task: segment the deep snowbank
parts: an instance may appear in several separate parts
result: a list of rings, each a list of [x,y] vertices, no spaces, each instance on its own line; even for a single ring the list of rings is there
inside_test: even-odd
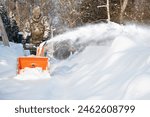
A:
[[[16,73],[17,57],[20,56],[24,55],[23,54],[23,48],[21,44],[16,44],[10,43],[10,47],[7,47],[3,46],[2,42],[0,42],[0,79],[2,80],[4,78],[10,77],[11,79],[12,75],[15,76],[16,74]]]
[[[130,25],[124,26],[112,23],[108,24],[103,24],[91,25],[84,27],[79,28],[75,30],[56,37],[48,42],[69,39],[74,42],[79,43],[86,47],[83,51],[72,56],[66,60],[62,61],[53,61],[53,63],[50,70],[51,74],[51,79],[39,79],[34,81],[32,80],[23,81],[14,79],[14,73],[11,73],[11,70],[15,68],[15,63],[16,53],[12,53],[13,50],[0,46],[0,50],[5,51],[0,57],[0,67],[3,72],[0,71],[0,99],[150,99],[150,34],[150,27],[145,27],[134,25]],[[11,62],[11,69],[7,69],[8,66]],[[14,58],[9,63],[10,57]],[[9,77],[5,74],[9,72]],[[4,54],[6,52],[11,54]]]

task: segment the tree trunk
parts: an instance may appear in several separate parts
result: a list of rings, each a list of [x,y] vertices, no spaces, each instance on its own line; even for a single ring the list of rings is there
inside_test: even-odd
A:
[[[19,7],[19,3],[20,2],[16,1],[16,21],[18,26],[20,27],[21,26],[20,23],[20,14]]]
[[[120,2],[121,6],[120,19],[120,23],[123,23],[123,16],[128,3],[128,0],[123,0],[125,1],[120,0],[121,4]]]
[[[107,0],[107,14],[108,22],[110,22],[110,9],[109,7],[110,3],[109,5],[109,0]]]
[[[8,37],[6,33],[5,29],[1,16],[0,17],[0,30],[2,38],[2,39],[4,46],[9,46],[9,42]]]

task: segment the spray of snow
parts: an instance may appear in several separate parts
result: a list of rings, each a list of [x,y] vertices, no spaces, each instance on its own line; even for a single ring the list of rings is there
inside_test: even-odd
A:
[[[83,51],[78,52],[71,56],[67,60],[59,61],[55,60],[52,62],[50,70],[51,78],[47,79],[39,78],[34,78],[37,80],[18,80],[14,79],[14,72],[10,71],[15,68],[15,63],[17,55],[15,49],[0,46],[1,53],[0,58],[0,99],[150,99],[150,34],[150,27],[146,26],[141,26],[132,24],[130,25],[120,25],[113,23],[108,24],[102,24],[90,25],[82,27],[58,36],[49,41],[49,43],[54,42],[52,41],[71,40],[75,44],[80,44],[81,46],[85,46]],[[23,75],[26,79],[27,77],[33,74],[29,71]],[[8,73],[10,75],[5,75]]]

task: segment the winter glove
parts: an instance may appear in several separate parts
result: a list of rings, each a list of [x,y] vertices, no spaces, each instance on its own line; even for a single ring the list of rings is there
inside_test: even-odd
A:
[[[23,46],[26,42],[26,39],[23,39],[22,42]]]

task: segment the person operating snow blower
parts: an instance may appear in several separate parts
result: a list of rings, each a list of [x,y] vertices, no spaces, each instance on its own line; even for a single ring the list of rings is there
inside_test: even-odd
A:
[[[30,43],[28,47],[27,48],[31,49],[30,50],[30,53],[34,55],[36,54],[36,49],[40,44],[42,42],[48,40],[50,31],[50,27],[48,21],[48,17],[42,15],[42,14],[41,10],[39,6],[37,6],[33,9],[32,14],[32,15],[31,19],[26,22],[25,26],[23,31],[24,43]],[[26,46],[24,47],[26,48]]]
[[[17,73],[20,74],[24,72],[26,68],[34,69],[39,68],[41,72],[48,72],[50,65],[48,63],[48,57],[45,56],[44,53],[44,43],[42,48],[38,47],[41,43],[41,42],[46,41],[44,42],[45,44],[47,39],[48,41],[49,36],[50,28],[48,21],[48,18],[44,16],[42,16],[41,10],[39,6],[38,6],[34,8],[32,14],[32,18],[28,21],[26,22],[25,27],[23,33],[24,41],[23,41],[25,49],[30,49],[30,54],[34,54],[30,56],[22,56],[18,57],[17,62]],[[27,48],[27,43],[29,43],[28,46]]]

